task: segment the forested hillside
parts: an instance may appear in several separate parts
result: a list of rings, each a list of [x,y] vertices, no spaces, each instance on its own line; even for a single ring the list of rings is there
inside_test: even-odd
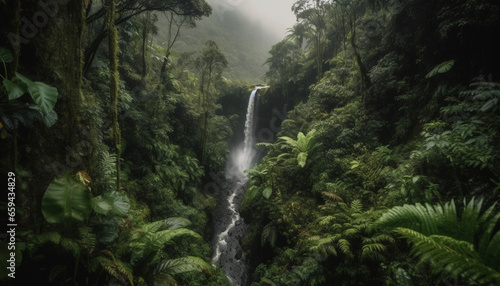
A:
[[[228,68],[223,72],[223,76],[232,80],[244,79],[250,82],[259,82],[263,80],[266,69],[264,63],[268,56],[268,52],[272,45],[280,40],[266,30],[262,26],[251,22],[237,10],[230,10],[228,11],[214,11],[211,17],[205,18],[196,23],[196,27],[183,29],[179,34],[177,39],[173,46],[173,50],[178,53],[187,52],[195,52],[202,47],[207,40],[212,40],[216,41],[220,49],[228,59]],[[154,37],[159,44],[168,41],[168,35],[162,27],[166,27],[169,24],[166,17],[159,16],[158,23],[158,35]]]
[[[293,106],[274,141],[265,140],[259,145],[269,153],[249,172],[250,183],[241,209],[251,226],[245,241],[253,259],[252,286],[263,285],[498,285],[500,281],[500,234],[498,201],[500,186],[499,160],[500,94],[500,45],[494,38],[500,31],[500,4],[494,1],[314,1],[300,0],[292,7],[300,21],[286,38],[272,47],[269,59],[268,84],[272,87],[261,99],[262,106],[270,115],[273,109],[282,110],[284,105]],[[269,128],[269,117],[260,121],[261,128]]]
[[[258,93],[255,134],[260,162],[246,172],[249,178],[240,211],[249,229],[239,239],[250,264],[245,285],[500,285],[500,169],[500,43],[500,3],[495,0],[381,1],[363,0],[299,0],[291,7],[298,21],[287,36],[270,48],[264,82],[271,87]],[[221,189],[226,187],[224,169],[233,145],[242,134],[249,94],[255,82],[254,71],[244,74],[234,63],[258,62],[259,37],[236,54],[226,53],[221,49],[243,41],[207,24],[215,21],[212,8],[205,0],[46,0],[0,0],[0,149],[0,166],[2,190],[0,249],[0,284],[14,285],[232,285],[223,270],[212,264],[215,211]],[[179,35],[205,18],[203,30],[225,35],[225,44],[208,37],[197,50],[182,47],[191,43]],[[252,27],[241,27],[241,38],[251,34]],[[236,15],[232,26],[245,25]]]

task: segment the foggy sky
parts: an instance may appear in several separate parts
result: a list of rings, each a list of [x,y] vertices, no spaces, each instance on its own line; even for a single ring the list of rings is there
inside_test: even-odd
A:
[[[291,10],[291,7],[296,0],[207,0],[212,6],[215,14],[223,20],[224,14],[226,12],[235,10],[244,14],[248,18],[254,22],[258,23],[265,29],[271,32],[281,40],[286,34],[286,29],[292,27],[295,23],[295,16]]]

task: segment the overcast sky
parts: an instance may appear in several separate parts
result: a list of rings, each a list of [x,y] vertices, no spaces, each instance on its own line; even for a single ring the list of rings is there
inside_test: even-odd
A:
[[[261,24],[266,29],[273,32],[280,40],[286,35],[286,29],[292,27],[295,23],[295,16],[291,10],[291,7],[296,0],[207,0],[212,6],[216,15],[223,18],[223,12],[236,10],[242,13],[252,20]]]

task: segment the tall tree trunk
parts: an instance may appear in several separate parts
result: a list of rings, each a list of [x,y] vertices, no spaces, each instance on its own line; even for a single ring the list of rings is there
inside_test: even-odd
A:
[[[205,162],[206,152],[207,131],[208,127],[208,119],[209,115],[207,103],[210,90],[211,81],[212,73],[211,66],[209,67],[208,76],[208,81],[206,89],[204,89],[202,94],[203,100],[203,119],[202,136],[201,140],[202,148],[201,161],[202,165],[204,165],[206,161]]]
[[[366,93],[368,89],[369,89],[371,85],[371,81],[368,74],[368,70],[364,63],[363,62],[360,54],[357,48],[356,43],[356,30],[355,21],[356,17],[354,11],[350,22],[351,32],[351,38],[350,40],[353,51],[357,65],[358,65],[360,71],[361,79],[363,86],[363,92],[362,101],[364,105],[366,102]]]
[[[141,76],[143,83],[144,87],[146,82],[145,79],[147,72],[147,62],[146,57],[147,51],[146,53],[147,47],[147,43],[148,35],[150,31],[151,19],[151,12],[146,12],[146,14],[144,17],[142,31],[142,46],[141,50],[142,62],[142,71]]]
[[[110,98],[111,108],[110,112],[112,123],[112,127],[114,143],[114,147],[116,152],[116,189],[120,191],[120,164],[121,150],[120,146],[121,140],[121,136],[118,121],[118,76],[119,78],[118,69],[118,59],[117,55],[118,51],[117,32],[115,22],[115,17],[116,9],[114,0],[106,0],[107,10],[108,15],[107,22],[109,34],[108,39],[109,67],[111,76],[110,87]]]

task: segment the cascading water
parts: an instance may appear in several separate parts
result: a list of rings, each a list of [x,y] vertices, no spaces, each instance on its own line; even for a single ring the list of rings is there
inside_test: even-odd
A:
[[[247,110],[244,134],[245,135],[244,143],[230,153],[230,159],[227,163],[225,173],[227,183],[219,199],[219,203],[215,215],[215,231],[216,235],[213,242],[214,246],[214,251],[212,263],[223,269],[228,277],[234,285],[240,286],[245,284],[248,265],[246,255],[242,250],[240,245],[240,241],[246,231],[247,227],[239,215],[239,206],[244,195],[246,183],[249,177],[243,171],[251,167],[254,163],[256,151],[255,147],[254,126],[255,102],[259,89],[265,87],[257,87],[250,95]]]

